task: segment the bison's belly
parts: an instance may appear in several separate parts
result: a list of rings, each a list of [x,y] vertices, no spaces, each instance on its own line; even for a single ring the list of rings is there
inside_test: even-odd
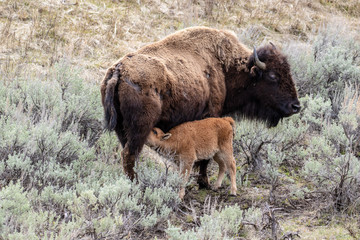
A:
[[[174,123],[173,126],[186,121],[190,121],[202,119],[209,117],[217,117],[221,115],[223,106],[225,100],[226,92],[224,77],[220,65],[199,60],[189,59],[186,61],[179,61],[182,63],[175,66],[173,61],[166,64],[166,71],[168,74],[171,84],[170,83],[171,89],[166,89],[170,96],[164,96],[164,102],[162,111],[163,115],[161,121]],[[177,70],[180,66],[181,70]]]
[[[158,124],[160,128],[164,129],[165,131],[184,122],[202,119],[208,116],[211,95],[209,85],[205,77],[199,72],[183,73],[180,75],[175,76],[170,72],[168,76],[170,76],[169,87],[163,90],[162,99],[162,113]]]
[[[167,105],[163,103],[162,113],[159,121],[157,125],[165,131],[167,131],[176,126],[182,123],[195,120],[203,119],[206,115],[209,101],[205,98],[197,98],[193,98],[193,99],[189,101],[185,99],[181,99],[178,101],[173,101]]]

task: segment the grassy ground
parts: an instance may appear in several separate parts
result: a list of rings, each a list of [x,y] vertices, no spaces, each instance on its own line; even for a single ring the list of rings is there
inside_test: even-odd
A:
[[[199,25],[231,29],[250,46],[272,41],[281,46],[293,40],[308,41],[314,36],[320,27],[331,21],[341,21],[360,33],[360,2],[356,0],[343,1],[339,0],[269,0],[239,1],[231,0],[215,1],[189,0],[181,1],[157,0],[153,1],[129,0],[122,1],[116,0],[46,0],[42,1],[24,0],[0,0],[0,73],[9,81],[25,72],[32,74],[46,74],[50,66],[62,59],[67,59],[71,65],[81,66],[84,70],[81,74],[84,79],[99,84],[107,67],[123,55],[149,43],[156,41],[173,32],[187,27]],[[323,202],[298,202],[295,208],[290,199],[281,199],[281,191],[289,191],[290,185],[279,191],[280,199],[279,223],[284,231],[299,232],[302,239],[354,239],[352,220],[339,217],[335,219],[319,211],[319,207]],[[179,220],[187,229],[196,226],[196,217],[204,211],[208,196],[217,200],[219,205],[238,203],[242,207],[261,205],[267,200],[263,196],[268,196],[269,186],[252,182],[249,186],[240,188],[239,196],[235,198],[228,196],[226,187],[218,192],[208,190],[198,190],[194,183],[189,188],[182,209],[194,208],[193,215],[180,215]],[[147,156],[157,156],[146,149]],[[300,184],[297,179],[292,179],[291,184]],[[211,168],[214,174],[217,168],[213,164]],[[253,235],[254,240],[258,237]]]
[[[349,216],[336,215],[326,212],[327,199],[319,199],[309,196],[302,200],[294,198],[289,199],[289,191],[295,186],[303,183],[297,179],[289,177],[277,192],[275,206],[279,208],[276,212],[276,219],[280,226],[279,230],[282,234],[287,233],[298,233],[301,239],[318,240],[334,240],[357,239],[358,234],[356,219],[349,219]],[[229,176],[225,177],[222,188],[216,191],[203,189],[199,189],[196,180],[197,175],[194,173],[187,188],[186,194],[179,211],[176,215],[174,222],[182,226],[183,229],[192,229],[199,225],[199,217],[208,212],[209,206],[217,208],[223,208],[228,205],[238,205],[244,209],[251,207],[258,207],[263,208],[269,200],[270,185],[262,182],[255,176],[250,177],[248,185],[239,187],[237,197],[229,196],[230,183]],[[142,156],[152,159],[162,165],[165,159],[161,158],[153,151],[146,147]],[[259,233],[259,229],[251,229],[247,231],[246,239],[267,239],[265,234]],[[209,167],[210,171],[209,178],[213,186],[217,177],[218,168],[216,163],[211,162]]]

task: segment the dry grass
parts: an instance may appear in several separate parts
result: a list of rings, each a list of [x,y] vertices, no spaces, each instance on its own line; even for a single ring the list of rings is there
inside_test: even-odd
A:
[[[354,17],[360,17],[360,2],[357,0],[345,0],[347,1],[341,0],[320,0],[320,3],[324,5],[330,5],[335,7],[340,10],[346,14],[351,16]]]
[[[302,239],[313,240],[346,240],[346,239],[350,240],[354,239],[346,228],[342,224],[336,223],[338,221],[334,221],[330,224],[319,223],[319,221],[313,217],[315,213],[309,212],[308,215],[303,213],[302,212],[302,216],[297,217],[293,218],[289,218],[280,222],[284,232],[294,232],[298,231]]]
[[[0,5],[0,51],[1,71],[6,73],[23,71],[26,67],[40,72],[62,58],[68,58],[73,64],[80,65],[88,69],[86,73],[88,77],[99,81],[108,66],[127,52],[133,51],[146,44],[157,40],[179,29],[196,25],[201,25],[231,29],[240,34],[246,31],[256,29],[258,43],[269,40],[282,42],[292,38],[306,39],[316,27],[331,16],[348,16],[349,22],[354,21],[354,27],[358,27],[353,19],[359,7],[358,1],[331,1],[291,0],[242,1],[226,0],[222,1],[202,0],[171,1],[167,0],[146,1],[134,0],[121,1],[113,0],[46,0],[42,1],[22,0],[1,0]]]

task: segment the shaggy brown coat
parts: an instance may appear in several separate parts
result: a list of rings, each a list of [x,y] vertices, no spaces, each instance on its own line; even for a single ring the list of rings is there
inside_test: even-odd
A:
[[[185,183],[188,181],[191,170],[195,162],[201,160],[213,158],[218,163],[219,168],[218,178],[213,188],[218,189],[221,185],[225,174],[225,170],[229,170],[229,173],[231,181],[231,194],[236,196],[236,163],[233,154],[233,139],[235,128],[235,121],[230,117],[225,117],[223,118],[209,118],[202,120],[184,123],[173,128],[168,133],[164,133],[161,129],[155,128],[151,131],[147,139],[146,145],[151,147],[157,149],[159,153],[168,154],[170,153],[179,164],[180,166],[180,171],[184,178]],[[185,193],[184,187],[182,187],[179,194],[181,199],[184,197]]]
[[[247,117],[260,119],[268,122],[270,126],[275,126],[281,118],[289,116],[299,111],[300,106],[297,98],[297,94],[286,58],[272,45],[263,47],[258,50],[258,56],[262,64],[256,64],[256,52],[250,50],[237,40],[236,36],[230,32],[203,27],[194,27],[179,31],[167,37],[162,40],[146,46],[133,53],[128,54],[122,58],[115,64],[109,68],[101,85],[102,102],[105,110],[105,127],[109,130],[115,130],[124,149],[122,155],[124,170],[132,180],[135,175],[133,169],[135,161],[143,146],[149,133],[153,127],[158,127],[166,131],[184,122],[219,116],[237,111]],[[206,163],[200,166],[200,171],[204,182],[207,183]]]

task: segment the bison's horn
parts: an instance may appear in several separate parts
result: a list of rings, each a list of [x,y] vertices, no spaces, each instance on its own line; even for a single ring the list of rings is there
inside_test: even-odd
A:
[[[254,51],[255,65],[259,67],[260,69],[264,70],[266,69],[266,65],[265,63],[260,61],[257,54],[255,46],[254,47]]]
[[[276,49],[276,46],[271,42],[269,43],[272,45],[273,49]]]

